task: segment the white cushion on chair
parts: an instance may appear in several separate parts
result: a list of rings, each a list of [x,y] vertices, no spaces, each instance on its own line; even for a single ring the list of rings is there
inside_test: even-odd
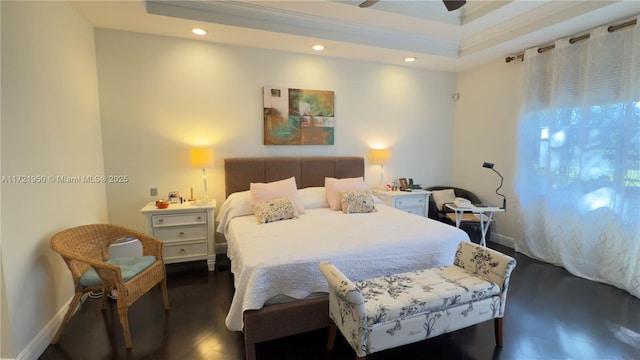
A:
[[[438,190],[432,191],[431,195],[432,195],[438,211],[442,211],[444,204],[449,203],[453,203],[456,197],[453,189],[446,189],[442,190]]]

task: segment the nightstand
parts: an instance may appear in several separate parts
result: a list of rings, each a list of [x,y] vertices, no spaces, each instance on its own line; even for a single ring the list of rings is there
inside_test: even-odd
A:
[[[206,260],[210,272],[215,270],[214,222],[215,200],[213,202],[201,205],[195,205],[191,203],[171,204],[165,209],[157,209],[154,203],[150,203],[140,210],[145,217],[146,223],[146,232],[164,242],[163,255],[166,264],[201,260]]]
[[[428,209],[429,203],[428,199],[431,193],[432,192],[421,190],[417,190],[409,192],[401,191],[374,191],[374,195],[380,199],[385,204],[391,207],[410,213],[425,217],[428,217]]]

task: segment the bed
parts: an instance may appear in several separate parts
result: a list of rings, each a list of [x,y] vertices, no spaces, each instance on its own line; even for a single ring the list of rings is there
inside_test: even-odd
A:
[[[219,210],[217,231],[225,235],[228,247],[227,254],[231,261],[231,270],[234,276],[235,293],[225,323],[231,331],[244,331],[246,359],[255,359],[255,343],[322,328],[328,327],[328,306],[327,285],[318,268],[318,263],[323,260],[331,261],[350,277],[357,280],[452,263],[457,246],[462,241],[469,241],[466,233],[454,227],[429,219],[406,213],[377,203],[375,212],[363,214],[347,214],[329,209],[323,200],[325,177],[340,179],[364,177],[364,159],[360,157],[279,157],[273,158],[225,158],[226,201]],[[294,177],[305,211],[295,219],[259,224],[251,212],[249,183],[268,183]]]

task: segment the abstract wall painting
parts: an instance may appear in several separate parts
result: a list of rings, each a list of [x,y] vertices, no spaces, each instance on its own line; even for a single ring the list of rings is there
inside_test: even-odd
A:
[[[335,130],[334,99],[334,91],[265,87],[263,89],[264,145],[334,145]]]

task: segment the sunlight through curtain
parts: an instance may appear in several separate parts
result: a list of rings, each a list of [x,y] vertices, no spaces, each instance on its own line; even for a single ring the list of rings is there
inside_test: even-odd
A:
[[[606,26],[591,31],[589,40],[571,44],[568,39],[557,40],[554,50],[538,53],[536,48],[525,51],[525,96],[519,124],[519,166],[516,177],[516,191],[520,205],[520,233],[515,240],[516,251],[563,267],[577,276],[614,285],[640,298],[640,20],[637,25],[609,33]]]

